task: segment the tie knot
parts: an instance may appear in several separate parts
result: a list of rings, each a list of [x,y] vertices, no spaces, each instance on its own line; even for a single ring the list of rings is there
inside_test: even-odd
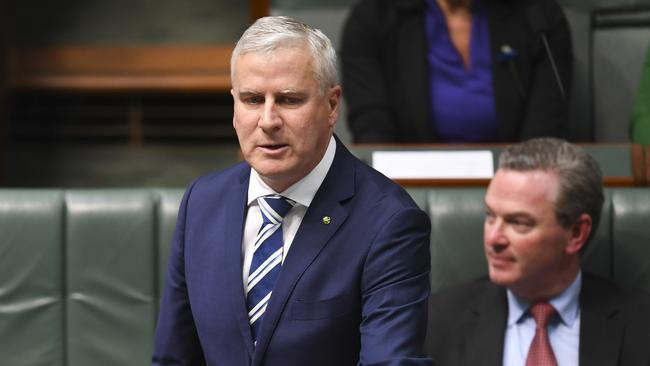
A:
[[[554,307],[548,303],[543,302],[541,303],[537,303],[532,306],[529,311],[535,320],[538,327],[546,328],[549,320],[556,312]]]
[[[281,223],[284,217],[295,204],[295,202],[279,195],[269,195],[269,196],[258,197],[258,202],[265,223],[270,223],[277,224]]]

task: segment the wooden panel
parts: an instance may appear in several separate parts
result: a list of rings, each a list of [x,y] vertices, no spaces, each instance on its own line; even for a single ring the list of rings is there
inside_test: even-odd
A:
[[[251,0],[250,7],[251,5],[251,23],[252,23],[259,18],[269,15],[270,11],[270,7],[269,0]]]
[[[0,184],[4,183],[5,172],[5,168],[7,152],[7,132],[7,121],[6,123],[7,110],[6,95],[5,91],[4,86],[0,80]]]
[[[648,166],[645,160],[647,154],[644,153],[644,149],[643,145],[633,144],[631,146],[632,174],[635,185],[646,185],[650,184],[650,179],[646,175]]]
[[[650,186],[650,146],[646,146],[645,151],[644,158],[645,162],[644,167],[646,183],[646,185]]]
[[[490,180],[488,179],[394,179],[394,181],[403,187],[409,188],[424,187],[488,187]],[[607,187],[630,187],[643,185],[634,181],[633,177],[611,176],[605,176],[603,179],[603,185]]]
[[[7,151],[7,124],[8,108],[6,86],[6,60],[7,44],[9,29],[12,20],[7,11],[7,5],[5,1],[0,0],[0,185],[4,182]]]
[[[58,47],[13,49],[9,53],[9,65],[8,88],[12,90],[39,90],[75,92],[109,92],[136,91],[153,92],[158,91],[171,92],[227,92],[230,88],[229,61],[233,46],[228,44],[219,46],[180,47],[76,47],[72,46]]]
[[[234,44],[202,46],[88,46],[67,45],[33,48],[21,48],[20,45],[11,46],[7,54],[8,86],[9,91],[54,91],[88,93],[97,92],[200,92],[228,92],[230,87],[229,61]],[[270,5],[268,0],[249,0],[250,21],[268,15]]]
[[[646,148],[645,155],[643,146],[632,144],[595,144],[577,144],[594,156],[599,162],[604,173],[603,184],[608,187],[626,187],[650,185],[650,174],[647,169],[650,165],[650,147]],[[495,170],[498,166],[498,155],[508,144],[462,144],[457,145],[433,144],[358,144],[350,146],[353,153],[370,165],[372,164],[371,157],[373,151],[396,151],[400,150],[407,151],[456,151],[489,150],[493,152],[495,163]],[[490,179],[395,179],[393,180],[404,187],[437,187],[442,186],[479,187],[489,185]],[[629,162],[629,166],[615,167],[611,166],[611,160],[616,160],[617,164],[625,164]],[[615,173],[607,175],[609,171],[615,171]]]

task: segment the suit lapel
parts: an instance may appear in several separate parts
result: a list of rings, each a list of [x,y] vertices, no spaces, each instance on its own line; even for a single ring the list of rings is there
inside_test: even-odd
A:
[[[487,283],[483,293],[477,296],[477,302],[471,305],[471,307],[463,321],[464,335],[464,341],[463,352],[465,357],[462,365],[491,365],[498,366],[502,365],[502,361],[504,342],[504,338],[508,312],[505,291],[492,283]]]
[[[619,296],[607,288],[605,284],[600,284],[588,276],[584,276],[580,298],[581,302],[580,344],[579,349],[579,365],[617,365],[623,336],[624,323],[620,308]]]
[[[260,365],[289,298],[298,280],[326,245],[348,215],[348,209],[340,202],[354,195],[354,175],[353,158],[337,138],[337,149],[334,161],[326,177],[313,200],[297,232],[283,265],[264,316],[253,358],[253,365]],[[326,215],[331,218],[330,224],[324,224],[323,219]],[[348,179],[341,179],[341,177],[348,177]]]
[[[248,319],[247,308],[243,286],[242,273],[242,257],[241,253],[245,211],[250,173],[250,169],[244,169],[239,178],[239,184],[233,190],[233,194],[228,196],[229,201],[225,203],[226,207],[232,208],[229,215],[226,218],[226,267],[225,275],[229,277],[227,283],[231,285],[227,290],[231,300],[232,312],[240,328],[242,338],[251,359],[254,351],[250,326]]]

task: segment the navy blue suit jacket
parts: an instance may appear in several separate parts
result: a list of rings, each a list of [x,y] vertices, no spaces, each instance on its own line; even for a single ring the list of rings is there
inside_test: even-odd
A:
[[[157,328],[153,365],[329,365],[430,365],[423,351],[429,290],[429,249],[430,223],[427,215],[420,210],[404,190],[357,159],[337,139],[337,150],[333,163],[304,218],[287,255],[264,317],[257,344],[253,345],[247,314],[242,278],[242,240],[250,166],[244,162],[221,172],[198,178],[187,190],[180,207]],[[331,223],[323,224],[323,216],[331,216]]]

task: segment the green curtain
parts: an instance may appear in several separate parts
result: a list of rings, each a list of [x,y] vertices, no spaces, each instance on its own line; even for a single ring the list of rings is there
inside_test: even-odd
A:
[[[650,145],[650,47],[649,45],[641,75],[641,78],[632,116],[631,127],[631,139],[633,143],[648,145]]]

